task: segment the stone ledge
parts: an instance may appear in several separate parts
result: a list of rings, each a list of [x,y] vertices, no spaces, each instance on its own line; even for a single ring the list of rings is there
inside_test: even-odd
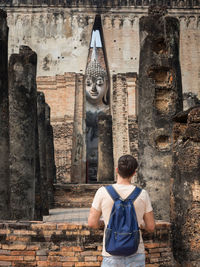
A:
[[[153,4],[157,4],[157,1],[151,1],[149,4],[148,2],[143,0],[139,1],[135,0],[109,0],[105,2],[104,0],[60,0],[62,1],[58,0],[57,1],[53,0],[48,0],[44,1],[38,0],[17,0],[19,1],[9,0],[5,1],[1,0],[0,2],[0,6],[12,6],[16,7],[19,6],[36,7],[40,6],[44,7],[55,6],[70,7],[68,8],[75,7],[83,7],[87,6],[91,8],[110,7],[110,8],[117,7],[147,7],[152,5]],[[175,1],[177,2],[172,1],[163,0],[159,2],[159,5],[164,6],[166,6],[170,8],[182,8],[186,7],[191,8],[195,8],[200,6],[200,2],[197,0],[193,3],[192,4],[188,1],[179,1]]]

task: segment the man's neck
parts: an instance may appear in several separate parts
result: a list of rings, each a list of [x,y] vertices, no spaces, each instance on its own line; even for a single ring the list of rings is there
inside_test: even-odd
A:
[[[122,178],[118,173],[117,180],[117,184],[130,185],[131,183],[131,178],[133,177],[127,178]]]

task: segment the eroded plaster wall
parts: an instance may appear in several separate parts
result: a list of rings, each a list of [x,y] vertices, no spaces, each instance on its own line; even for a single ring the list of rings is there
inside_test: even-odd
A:
[[[52,7],[42,7],[33,8],[25,6],[19,7],[7,7],[9,32],[9,53],[18,52],[19,45],[27,45],[37,52],[38,58],[38,76],[61,74],[65,72],[73,72],[84,73],[86,67],[89,47],[95,15],[100,12],[94,7],[64,8]],[[129,6],[130,7],[122,6],[119,8],[100,8],[106,56],[109,68],[110,74],[124,73],[129,72],[138,72],[139,64],[139,18],[144,15],[147,15],[147,6],[141,7]],[[178,18],[180,22],[180,61],[182,74],[183,92],[194,92],[199,98],[200,72],[200,65],[199,67],[200,55],[199,45],[200,39],[200,16],[198,7],[181,9],[173,8],[168,10],[168,14]]]
[[[37,52],[38,58],[37,76],[53,76],[56,74],[63,74],[66,72],[84,72],[87,62],[88,52],[95,13],[91,14],[79,12],[74,12],[69,9],[53,8],[49,9],[43,8],[34,9],[28,8],[16,8],[16,9],[8,10],[9,41],[9,54],[18,52],[19,46],[22,44],[30,46],[33,50]]]
[[[103,31],[105,43],[107,57],[109,66],[110,74],[124,73],[129,72],[138,72],[139,60],[139,53],[140,49],[139,44],[139,15],[132,13],[125,14],[118,12],[119,13],[103,14],[102,17]]]

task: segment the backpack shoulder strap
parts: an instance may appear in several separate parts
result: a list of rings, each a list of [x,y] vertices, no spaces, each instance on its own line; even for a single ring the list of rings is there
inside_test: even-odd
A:
[[[109,186],[105,186],[105,187],[107,191],[114,201],[121,198],[112,185],[107,185]]]
[[[132,192],[126,199],[126,200],[130,200],[134,202],[140,194],[142,191],[142,189],[136,186],[134,190]]]

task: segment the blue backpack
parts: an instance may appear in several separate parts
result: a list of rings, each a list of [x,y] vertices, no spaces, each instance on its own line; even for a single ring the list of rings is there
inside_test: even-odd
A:
[[[108,224],[106,229],[105,236],[105,248],[108,253],[112,255],[121,256],[128,256],[133,254],[137,251],[140,241],[140,232],[137,220],[135,209],[133,203],[139,195],[143,189],[136,187],[133,191],[127,198],[123,200],[117,193],[112,185],[110,185],[105,187],[112,198],[114,202]]]

